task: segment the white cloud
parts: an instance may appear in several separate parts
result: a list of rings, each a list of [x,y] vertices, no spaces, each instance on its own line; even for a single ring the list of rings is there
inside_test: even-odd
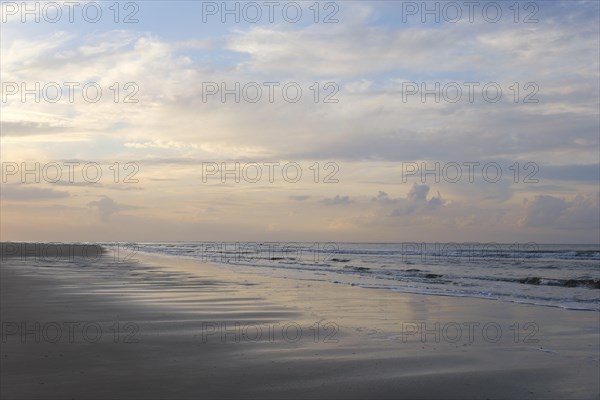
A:
[[[598,20],[566,8],[533,25],[469,23],[438,25],[405,24],[379,20],[392,5],[346,4],[340,24],[301,26],[285,24],[220,31],[220,36],[167,36],[162,26],[151,32],[132,30],[65,31],[43,35],[29,32],[12,23],[2,38],[2,81],[98,81],[104,90],[102,101],[92,104],[83,102],[23,103],[14,98],[2,105],[2,159],[20,158],[146,160],[139,175],[145,179],[143,200],[130,190],[117,200],[106,197],[89,202],[98,192],[79,192],[68,201],[94,208],[105,222],[140,198],[148,208],[168,214],[157,217],[148,211],[148,221],[169,220],[170,211],[159,206],[172,201],[177,212],[188,212],[207,224],[208,213],[199,212],[220,201],[229,226],[243,218],[248,228],[286,225],[313,234],[325,214],[322,204],[352,204],[347,207],[328,208],[326,213],[339,213],[326,222],[337,234],[375,232],[392,239],[399,222],[424,230],[436,227],[450,236],[455,228],[472,235],[488,232],[494,223],[509,241],[516,230],[552,228],[589,229],[597,219],[597,198],[586,194],[566,198],[563,193],[588,193],[594,180],[588,172],[585,182],[565,178],[556,186],[563,172],[555,170],[543,177],[540,195],[527,203],[524,211],[519,201],[529,193],[518,192],[508,179],[494,184],[401,186],[398,167],[401,161],[430,160],[436,161],[505,160],[530,161],[567,170],[574,164],[598,165]],[[199,162],[242,159],[257,161],[296,160],[335,161],[340,165],[339,186],[294,187],[249,188],[204,187],[202,204],[196,204]],[[409,80],[429,82],[478,80],[499,82],[505,91],[502,102],[422,103],[418,97],[407,103],[402,102],[401,83]],[[202,82],[273,81],[297,81],[306,91],[299,103],[240,102],[202,101]],[[538,82],[540,104],[513,103],[509,87],[514,82]],[[309,86],[315,82],[334,81],[339,84],[339,104],[314,103]],[[131,81],[137,85],[136,104],[115,103],[110,86],[119,81],[121,100],[128,92],[122,85]],[[371,202],[371,193],[383,187],[383,191]],[[31,198],[54,194],[36,191]],[[239,211],[255,209],[254,217]],[[303,208],[312,210],[309,218]]]

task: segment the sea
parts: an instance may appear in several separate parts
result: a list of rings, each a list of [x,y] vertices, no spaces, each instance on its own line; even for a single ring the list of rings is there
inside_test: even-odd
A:
[[[578,244],[492,243],[410,243],[260,242],[181,242],[161,243],[150,242],[131,244],[103,244],[114,250],[120,246],[119,254],[134,257],[137,252],[161,254],[213,263],[245,273],[318,281],[326,281],[342,285],[358,286],[364,288],[427,295],[482,298],[497,301],[521,303],[586,311],[600,311],[600,245]]]

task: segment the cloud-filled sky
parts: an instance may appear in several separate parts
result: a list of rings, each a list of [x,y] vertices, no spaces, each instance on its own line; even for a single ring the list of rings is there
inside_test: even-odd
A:
[[[419,8],[426,3],[393,1],[279,2],[271,10],[262,2],[222,2],[180,1],[104,2],[80,2],[70,11],[65,2],[2,2],[0,78],[1,82],[2,240],[127,241],[370,241],[596,243],[600,242],[600,75],[600,2],[583,1],[481,2],[472,11],[462,2],[428,2],[429,10],[439,10],[439,17]]]

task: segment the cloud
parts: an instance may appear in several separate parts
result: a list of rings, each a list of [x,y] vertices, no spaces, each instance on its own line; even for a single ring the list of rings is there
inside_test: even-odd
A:
[[[289,196],[289,198],[295,201],[305,201],[311,198],[311,196],[307,195],[291,195],[293,196]]]
[[[600,205],[598,200],[598,196],[586,196],[579,194],[572,198],[563,198],[547,195],[540,195],[536,196],[531,200],[526,201],[525,216],[519,221],[519,225],[527,227],[556,228],[555,229],[600,229]]]
[[[420,24],[416,26],[379,24],[377,18],[386,17],[379,5],[344,6],[344,23],[322,26],[297,27],[273,25],[225,32],[223,38],[229,47],[227,65],[216,68],[205,65],[192,48],[204,46],[206,40],[167,40],[157,33],[116,30],[92,35],[61,35],[50,53],[28,54],[27,48],[45,48],[48,37],[23,37],[17,46],[8,41],[11,52],[27,52],[27,57],[5,57],[12,62],[1,70],[8,80],[34,81],[47,74],[49,81],[100,79],[106,95],[93,109],[83,104],[10,104],[10,117],[8,133],[14,136],[32,132],[48,135],[55,132],[58,117],[65,129],[92,141],[120,121],[131,128],[118,132],[124,150],[135,150],[156,156],[166,149],[183,156],[192,155],[207,158],[267,156],[280,159],[396,160],[441,159],[452,153],[458,160],[529,153],[535,162],[558,154],[566,161],[578,154],[582,163],[595,163],[598,95],[588,89],[590,79],[597,79],[598,59],[582,50],[597,48],[597,35],[583,35],[597,29],[584,12],[567,12],[572,21],[567,25],[556,19],[520,29],[503,24],[444,24],[434,27]],[[494,80],[502,83],[506,95],[499,104],[423,104],[418,97],[415,104],[402,103],[401,80],[430,81]],[[300,104],[270,104],[202,103],[202,82],[292,80],[306,82],[304,99]],[[510,84],[538,78],[543,71],[545,79],[539,81],[544,108],[512,102]],[[324,76],[340,85],[339,104],[319,104],[315,107],[308,85]],[[139,87],[140,105],[110,103],[110,84],[134,80]],[[398,7],[387,7],[385,12],[398,12]],[[289,124],[289,120],[302,120],[302,124]],[[347,18],[357,9],[359,17]],[[285,140],[279,140],[283,131],[288,132]],[[107,71],[100,78],[97,71]],[[565,14],[563,9],[551,13]]]
[[[125,210],[135,209],[139,207],[137,207],[121,204],[116,202],[110,198],[105,196],[99,200],[90,202],[88,205],[89,207],[96,208],[99,214],[100,220],[103,222],[109,222],[111,216]]]
[[[130,142],[124,143],[124,146],[128,148],[141,149],[151,148],[164,149],[178,149],[189,148],[196,149],[198,148],[197,144],[174,141],[153,140],[140,143],[141,142]]]
[[[43,201],[53,199],[69,198],[69,192],[57,191],[52,189],[22,186],[2,184],[1,197],[4,200],[31,201]]]
[[[375,202],[386,205],[392,205],[393,209],[391,213],[392,216],[400,216],[414,214],[426,211],[432,211],[437,209],[447,203],[446,202],[439,192],[434,197],[427,198],[430,190],[429,185],[425,184],[421,185],[414,183],[406,197],[402,198],[390,198],[386,192],[379,191],[377,196],[371,199]]]
[[[527,214],[521,221],[521,225],[531,227],[549,226],[554,225],[561,215],[568,207],[568,205],[566,201],[562,199],[547,195],[538,195],[531,201],[527,203]]]
[[[423,75],[468,75],[476,80],[493,76],[497,78],[533,73],[537,77],[557,76],[563,71],[563,79],[569,79],[576,74],[590,78],[597,76],[592,66],[585,64],[584,60],[592,61],[597,53],[597,21],[581,12],[568,12],[569,24],[558,18],[545,18],[538,24],[523,24],[519,28],[505,18],[504,23],[492,24],[481,21],[470,23],[465,20],[455,24],[381,24],[368,13],[343,23],[294,29],[258,26],[247,30],[238,30],[228,41],[228,49],[250,55],[248,59],[240,63],[240,68],[262,74],[268,72],[277,76],[288,71],[290,64],[314,76],[327,76],[339,78],[364,78],[367,74],[398,72]],[[574,60],[577,66],[567,75],[562,63],[557,63],[559,56]],[[597,15],[597,5],[577,4],[590,13]],[[345,16],[353,13],[353,6],[345,6]],[[588,58],[584,49],[596,49]],[[561,16],[566,17],[562,10],[552,17]],[[378,4],[371,7],[374,12],[382,5]],[[396,6],[394,11],[398,14],[400,7]],[[396,14],[397,21],[401,21],[401,16]]]
[[[72,181],[74,182],[66,181],[61,179],[56,182],[51,183],[57,186],[78,187],[103,187],[102,183],[97,182],[79,181]]]
[[[579,181],[596,182],[600,181],[600,169],[598,164],[587,164],[583,165],[564,165],[560,166],[548,165],[544,165],[540,166],[540,179],[558,180],[567,181]]]
[[[0,122],[1,127],[2,137],[20,137],[34,135],[52,135],[69,133],[73,129],[60,123],[37,122],[19,121],[15,122],[5,121]]]
[[[327,206],[346,205],[348,205],[352,203],[352,201],[349,196],[343,196],[337,195],[333,198],[327,198],[323,199],[320,203]]]

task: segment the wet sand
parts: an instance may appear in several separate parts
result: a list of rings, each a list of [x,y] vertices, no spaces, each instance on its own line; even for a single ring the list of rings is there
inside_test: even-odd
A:
[[[598,398],[600,393],[599,334],[600,315],[596,312],[583,312],[478,299],[415,295],[322,282],[280,278],[237,272],[226,266],[147,254],[136,254],[134,259],[117,262],[106,253],[101,257],[49,261],[32,256],[3,257],[1,271],[1,303],[2,339],[0,355],[0,396],[4,398],[262,398]]]

